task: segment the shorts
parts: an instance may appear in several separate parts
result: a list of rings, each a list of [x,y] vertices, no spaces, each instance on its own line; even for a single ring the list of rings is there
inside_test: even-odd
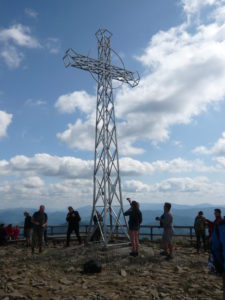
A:
[[[31,230],[32,229],[28,228],[24,230],[24,236],[26,239],[30,239],[31,235]]]
[[[173,230],[164,230],[163,235],[163,237],[162,235],[164,241],[170,245],[172,244],[173,236]]]

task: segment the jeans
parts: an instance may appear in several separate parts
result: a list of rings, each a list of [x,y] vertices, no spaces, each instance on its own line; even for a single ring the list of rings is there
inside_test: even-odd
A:
[[[81,242],[81,238],[79,232],[79,225],[75,225],[77,226],[69,226],[67,232],[67,246],[69,246],[70,240],[70,236],[73,231],[75,231],[75,233],[80,244]]]

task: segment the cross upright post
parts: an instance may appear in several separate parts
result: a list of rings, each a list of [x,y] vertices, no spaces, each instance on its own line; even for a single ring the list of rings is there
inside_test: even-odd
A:
[[[127,223],[123,213],[123,207],[121,183],[119,164],[119,160],[116,125],[112,81],[115,80],[127,83],[132,87],[136,86],[139,82],[139,77],[135,80],[134,73],[123,68],[111,65],[111,51],[115,52],[111,49],[110,40],[112,35],[107,29],[99,29],[96,33],[98,48],[98,60],[76,53],[73,49],[68,49],[63,59],[66,67],[70,66],[91,72],[93,78],[96,74],[98,86],[97,91],[96,119],[95,134],[94,171],[93,178],[93,204],[87,239],[92,240],[96,231],[99,229],[105,248],[114,237],[114,233],[120,228],[120,233],[124,233],[127,237]],[[92,225],[95,216],[95,226]]]

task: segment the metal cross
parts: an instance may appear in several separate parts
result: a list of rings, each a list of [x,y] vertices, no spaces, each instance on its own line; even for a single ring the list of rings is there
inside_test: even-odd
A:
[[[96,230],[100,230],[105,248],[113,238],[119,227],[121,232],[127,235],[127,230],[124,230],[124,223],[127,227],[126,219],[123,215],[123,207],[119,161],[117,138],[112,81],[115,80],[129,84],[132,88],[139,84],[139,76],[135,79],[134,73],[125,69],[122,60],[120,59],[123,67],[119,67],[111,65],[111,52],[116,52],[111,49],[110,43],[110,39],[112,35],[107,29],[99,29],[96,33],[98,48],[98,60],[79,54],[72,49],[68,49],[63,59],[66,67],[75,67],[90,72],[92,76],[97,75],[97,84],[98,82],[97,95],[96,122],[95,133],[95,144],[93,186],[93,207],[88,232],[88,240],[92,240],[95,234]],[[93,218],[97,221],[93,227]]]

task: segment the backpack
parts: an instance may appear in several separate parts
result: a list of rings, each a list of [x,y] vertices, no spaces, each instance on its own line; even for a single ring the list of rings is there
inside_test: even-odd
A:
[[[225,218],[224,220],[217,224],[215,226],[213,230],[211,243],[211,247],[213,258],[215,268],[218,273],[223,273],[225,269]]]
[[[87,274],[100,273],[102,270],[102,266],[100,262],[96,260],[90,260],[88,261],[83,265],[84,273]]]

